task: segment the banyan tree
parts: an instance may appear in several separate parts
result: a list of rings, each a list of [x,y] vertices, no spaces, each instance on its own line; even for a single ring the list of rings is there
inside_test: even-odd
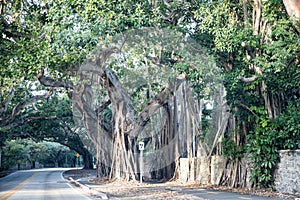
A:
[[[201,154],[210,155],[217,143],[216,139],[224,133],[228,119],[226,111],[226,104],[223,98],[225,94],[220,75],[213,58],[209,56],[203,48],[193,41],[190,37],[171,30],[163,29],[147,28],[141,30],[129,31],[101,44],[86,60],[77,71],[77,79],[74,83],[73,101],[75,119],[83,140],[89,148],[94,151],[97,159],[98,176],[129,180],[135,180],[140,176],[139,154],[138,144],[141,140],[145,143],[144,160],[144,175],[150,178],[171,178],[177,176],[179,158],[184,157],[191,159]],[[209,113],[203,116],[203,111]]]

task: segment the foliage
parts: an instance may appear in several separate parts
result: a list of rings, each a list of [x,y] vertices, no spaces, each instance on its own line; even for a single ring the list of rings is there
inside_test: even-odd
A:
[[[245,151],[243,146],[238,146],[232,139],[224,138],[222,141],[222,151],[224,156],[229,158],[233,160],[236,159],[240,159],[244,157],[244,151]]]
[[[258,180],[259,186],[265,187],[271,185],[273,180],[273,173],[276,166],[279,160],[279,155],[278,150],[284,150],[289,149],[291,150],[299,148],[300,142],[300,128],[299,123],[300,103],[299,99],[289,106],[286,111],[282,113],[279,117],[271,121],[266,118],[261,118],[259,121],[259,125],[254,132],[248,135],[248,139],[247,150],[250,154],[252,158],[253,163],[253,167],[252,180]]]
[[[275,126],[278,136],[279,142],[279,148],[280,150],[289,149],[299,149],[300,147],[300,123],[299,125],[300,118],[300,114],[299,116],[300,110],[300,99],[298,99],[290,105],[284,113],[276,119],[275,124],[277,125]]]
[[[47,32],[48,47],[45,52],[48,56],[47,67],[52,70],[57,70],[64,73],[61,74],[65,76],[68,71],[76,69],[77,65],[81,63],[91,51],[100,41],[104,41],[116,34],[131,28],[138,28],[144,26],[148,26],[155,22],[155,13],[154,16],[147,1],[100,1],[95,0],[89,1],[75,1],[70,0],[66,1],[53,1],[49,6],[49,10],[47,14],[47,24],[44,28],[44,31]],[[66,9],[61,9],[63,7]]]
[[[37,143],[30,139],[18,139],[6,141],[4,146],[2,148],[2,169],[7,169],[15,165],[26,164],[27,162],[31,164],[31,167],[33,167],[33,162],[38,162],[43,165],[48,165],[55,166],[55,163],[59,163],[60,167],[65,161],[66,156],[70,157],[69,158],[69,165],[70,163],[70,158],[74,157],[75,153],[68,148],[63,146],[56,143],[46,142]]]
[[[16,117],[15,120],[20,123],[16,126],[8,129],[2,127],[1,135],[8,135],[4,138],[3,143],[7,140],[11,140],[17,138],[34,138],[34,140],[38,142],[47,141],[56,142],[69,148],[83,155],[83,158],[86,169],[87,168],[91,167],[90,162],[91,164],[91,155],[81,141],[77,132],[75,132],[73,120],[73,115],[71,107],[72,107],[70,99],[64,94],[60,93],[59,95],[53,95],[46,101],[39,101],[32,105],[27,106],[25,110],[20,114],[22,115]],[[89,158],[86,157],[85,156],[89,156]]]
[[[278,149],[277,144],[277,132],[273,130],[266,123],[266,121],[262,121],[260,126],[255,129],[255,133],[248,135],[248,140],[247,149],[251,156],[253,163],[253,170],[251,176],[252,180],[258,181],[258,186],[262,187],[266,187],[272,184],[273,180],[273,171],[279,159]]]

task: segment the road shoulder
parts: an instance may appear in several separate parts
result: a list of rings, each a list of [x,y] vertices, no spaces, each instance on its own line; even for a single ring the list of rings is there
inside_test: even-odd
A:
[[[71,180],[80,187],[85,188],[85,191],[90,193],[94,196],[97,196],[98,191],[98,196],[102,199],[149,199],[151,196],[151,199],[175,199],[179,200],[184,199],[192,200],[209,199],[224,199],[224,197],[228,197],[228,199],[267,199],[295,199],[299,197],[293,195],[280,193],[270,190],[264,190],[232,189],[224,187],[219,187],[195,184],[184,184],[177,181],[159,182],[148,181],[141,184],[136,181],[116,181],[110,182],[106,180],[99,181],[95,179],[96,177],[96,170],[72,170],[64,173],[64,178]]]

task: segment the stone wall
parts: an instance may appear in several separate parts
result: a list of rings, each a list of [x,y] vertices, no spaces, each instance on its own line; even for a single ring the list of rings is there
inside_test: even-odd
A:
[[[276,171],[275,172],[275,185],[276,189],[280,192],[300,195],[300,150],[282,150],[278,153],[280,153],[280,162]]]

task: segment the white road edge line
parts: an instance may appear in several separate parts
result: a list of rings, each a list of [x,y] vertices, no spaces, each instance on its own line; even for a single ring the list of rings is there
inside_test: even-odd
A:
[[[78,194],[86,199],[92,199],[88,197],[88,196],[81,193],[71,185],[68,181],[69,180],[66,180],[63,176],[64,171],[60,173],[61,179],[67,182],[66,183],[66,184],[75,191],[77,192],[75,193],[79,193]]]
[[[246,200],[252,200],[252,198],[244,197],[238,197],[238,198]]]
[[[71,181],[77,184],[77,185],[81,185],[79,186],[84,190],[93,194],[94,195],[101,197],[101,199],[108,199],[108,196],[104,193],[102,193],[90,188],[89,187],[82,184],[77,181],[75,181],[75,180],[71,178]],[[62,174],[64,173],[62,171],[61,175],[62,179],[67,181],[67,185],[69,185],[69,187],[70,187],[74,190],[76,190],[79,194],[78,189],[77,191],[74,187],[74,186],[71,185],[68,180],[65,179]],[[79,193],[83,196],[87,197],[86,195]]]

